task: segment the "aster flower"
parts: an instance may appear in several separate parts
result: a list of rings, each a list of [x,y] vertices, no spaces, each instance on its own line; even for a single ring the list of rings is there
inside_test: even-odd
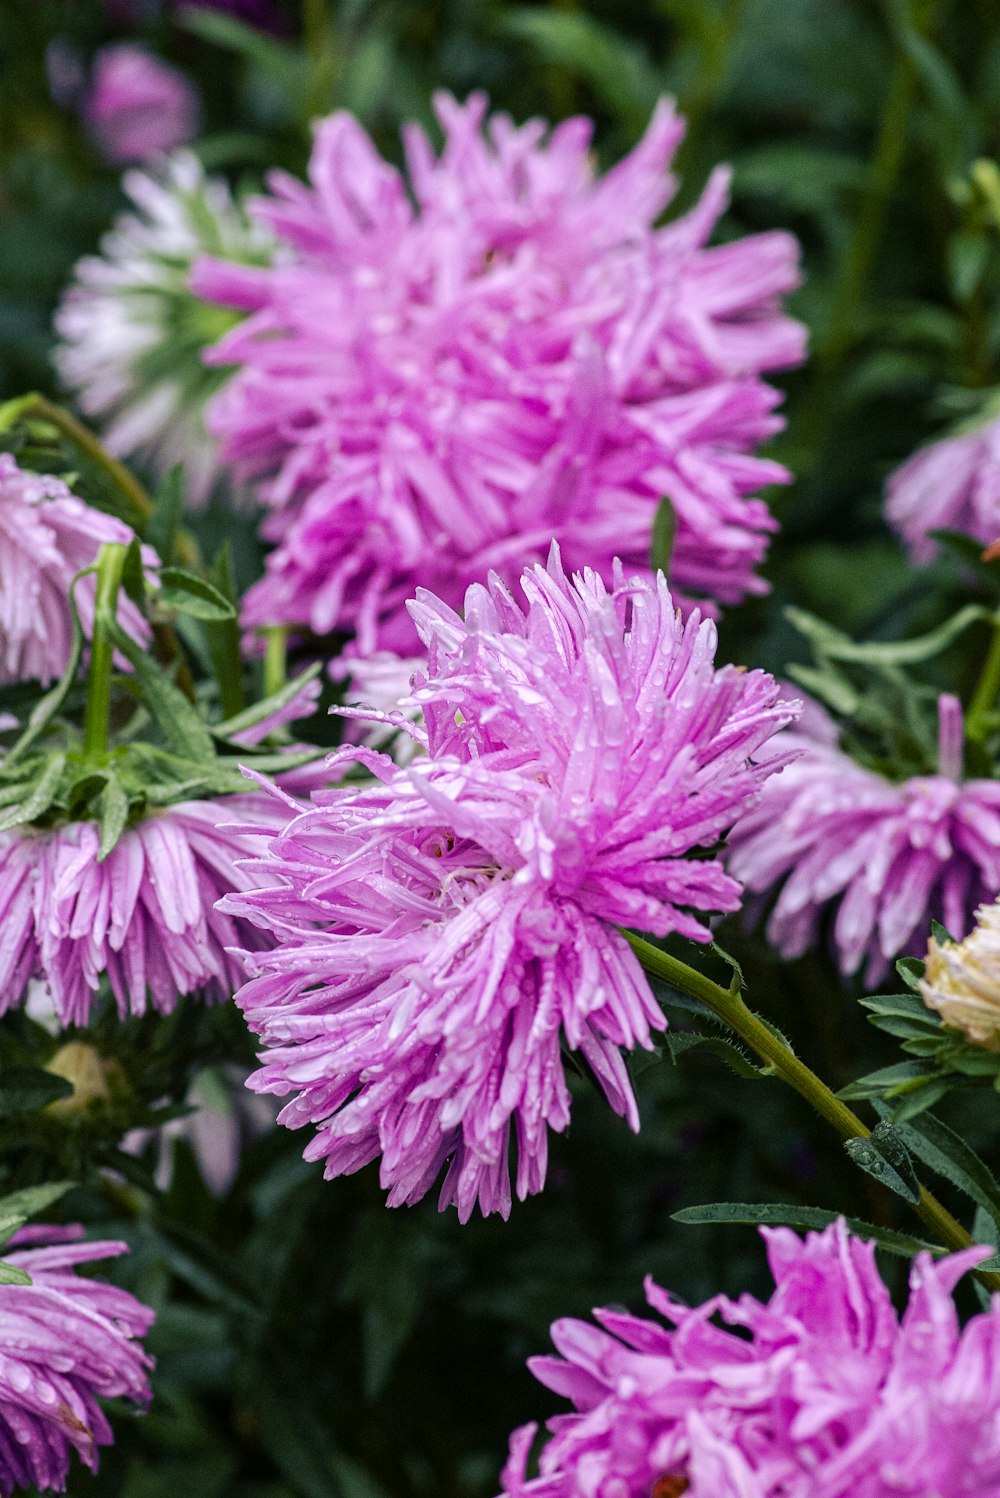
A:
[[[552,1419],[537,1479],[527,1479],[525,1468],[536,1426],[516,1431],[502,1481],[507,1498],[575,1498],[584,1493],[630,1498],[687,1494],[689,1498],[991,1498],[1000,1487],[1000,1301],[960,1329],[951,1293],[960,1276],[992,1250],[975,1247],[936,1262],[923,1252],[911,1268],[909,1305],[900,1320],[875,1265],[875,1245],[851,1238],[841,1221],[803,1241],[788,1229],[762,1230],[776,1289],[767,1304],[745,1295],[735,1302],[721,1296],[689,1309],[646,1280],[647,1301],[663,1320],[640,1318],[615,1309],[594,1312],[599,1327],[569,1319],[551,1329],[559,1357],[537,1357],[528,1364],[540,1382],[571,1402],[575,1412]]]
[[[447,1164],[440,1203],[455,1203],[461,1216],[510,1208],[508,1145],[516,1134],[518,1196],[542,1189],[549,1128],[563,1130],[570,1114],[560,1044],[579,1052],[613,1109],[637,1128],[637,1110],[621,1051],[647,1045],[665,1020],[618,924],[709,940],[699,913],[735,909],[740,889],[715,858],[684,859],[689,850],[709,848],[757,793],[762,773],[752,758],[792,711],[768,675],[714,667],[715,629],[695,615],[682,624],[663,580],[627,582],[619,566],[611,594],[593,572],[567,581],[554,550],[548,566],[524,572],[522,610],[497,578],[468,590],[464,621],[426,591],[413,606],[414,621],[430,655],[409,702],[423,708],[426,727],[408,727],[427,751],[404,768],[366,748],[340,750],[330,764],[368,767],[375,780],[316,792],[309,807],[290,805],[291,820],[255,868],[268,887],[229,897],[222,909],[264,928],[272,945],[245,958],[249,979],[236,998],[265,1048],[252,1089],[290,1097],[278,1119],[289,1126],[317,1126],[305,1157],[324,1160],[327,1177],[352,1172],[378,1156],[390,1205],[419,1200]]]
[[[547,133],[541,120],[517,128],[477,93],[463,106],[446,94],[434,101],[446,142],[439,158],[416,125],[404,130],[408,182],[381,159],[356,121],[341,112],[318,125],[308,186],[279,173],[254,211],[282,245],[282,261],[262,273],[205,260],[194,272],[197,291],[249,314],[211,357],[240,371],[213,402],[209,422],[239,475],[262,481],[260,495],[271,510],[264,533],[279,543],[245,605],[248,626],[279,623],[356,632],[362,655],[381,647],[411,654],[416,641],[404,605],[417,581],[456,606],[469,582],[495,568],[510,582],[556,538],[570,567],[595,564],[606,577],[617,554],[630,572],[648,572],[653,519],[664,495],[677,514],[671,576],[678,590],[727,603],[766,589],[755,573],[775,523],[755,489],[789,478],[780,465],[757,458],[755,448],[778,429],[777,396],[760,374],[800,362],[804,330],[780,312],[780,297],[797,283],[795,241],[774,232],[705,248],[726,201],[728,174],[717,170],[694,210],[663,228],[653,227],[676,189],[667,167],[684,129],[669,105],[661,102],[640,145],[604,177],[595,179],[590,159],[591,123],[575,118]]]
[[[226,1000],[240,979],[240,965],[230,948],[259,945],[260,936],[250,924],[234,920],[214,907],[222,895],[251,882],[239,863],[265,847],[257,827],[277,829],[281,821],[269,797],[239,795],[212,800],[180,801],[127,827],[104,859],[100,857],[102,830],[97,821],[69,821],[50,828],[20,827],[0,834],[0,921],[5,935],[0,957],[0,1013],[22,1005],[35,979],[47,986],[60,1025],[85,1025],[105,974],[122,1015],[173,1011],[179,996],[195,992],[209,1000]]]
[[[751,892],[776,896],[767,924],[767,937],[787,957],[799,956],[817,944],[825,915],[830,917],[832,941],[841,970],[849,975],[865,963],[865,982],[877,983],[897,956],[920,951],[933,918],[954,932],[967,930],[976,906],[1000,892],[1000,781],[962,779],[962,709],[956,698],[944,693],[939,700],[940,746],[938,773],[894,782],[856,763],[838,747],[836,726],[816,703],[800,724],[781,738],[782,749],[799,755],[767,784],[756,804],[730,834],[727,868]]]
[[[0,680],[5,683],[35,678],[45,683],[61,675],[70,658],[73,630],[69,598],[71,582],[76,573],[94,563],[101,545],[110,542],[129,543],[134,535],[127,525],[83,503],[60,479],[22,470],[10,454],[0,452]],[[82,579],[74,594],[85,632],[91,633],[96,582],[91,577]],[[140,642],[148,640],[148,628],[135,606],[124,599],[119,620],[129,635]],[[151,551],[145,557],[151,567],[156,559]]]
[[[197,91],[185,76],[143,48],[131,43],[120,43],[102,48],[95,57],[90,87],[83,106],[84,118],[105,160],[114,165],[143,161],[190,141],[197,133],[200,109]]]
[[[204,429],[204,404],[226,376],[204,368],[201,352],[231,326],[234,317],[194,296],[188,289],[189,268],[197,255],[208,251],[238,262],[263,263],[269,254],[270,235],[249,223],[223,179],[206,175],[196,155],[182,150],[160,163],[155,172],[126,172],[122,185],[135,210],[121,215],[101,243],[101,255],[82,258],[55,316],[60,341],[53,356],[61,380],[86,415],[100,424],[105,445],[118,457],[140,457],[160,479],[178,462],[186,475],[188,503],[196,506],[205,503],[217,474],[216,444]]]
[[[886,517],[905,542],[915,562],[922,564],[931,560],[936,546],[929,533],[941,529],[960,531],[987,545],[1000,539],[1000,417],[996,417],[922,448],[890,476],[887,488]]]
[[[64,1492],[73,1450],[89,1469],[98,1470],[98,1447],[113,1441],[112,1431],[99,1403],[100,1398],[128,1399],[144,1410],[151,1398],[147,1375],[152,1362],[139,1343],[154,1319],[152,1312],[127,1292],[102,1281],[75,1275],[76,1266],[128,1252],[123,1242],[84,1242],[82,1227],[33,1226],[19,1230],[8,1242],[3,1260],[29,1274],[31,1285],[0,1284],[0,1496],[8,1498],[19,1488]]]
[[[1000,1050],[1000,902],[982,906],[976,913],[976,926],[962,942],[941,941],[931,936],[924,975],[918,986],[925,1005],[939,1013],[946,1026],[962,1032],[975,1043],[991,1050]]]

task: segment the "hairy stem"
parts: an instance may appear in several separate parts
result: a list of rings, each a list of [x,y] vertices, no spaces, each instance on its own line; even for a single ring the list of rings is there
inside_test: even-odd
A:
[[[726,989],[677,958],[666,953],[630,931],[623,932],[645,971],[702,1002],[752,1048],[771,1070],[796,1090],[845,1139],[869,1137],[871,1131],[762,1019],[748,1008],[738,991]],[[919,1201],[913,1209],[946,1247],[957,1250],[970,1246],[974,1240],[943,1205],[921,1184]],[[978,1278],[992,1290],[1000,1290],[1000,1274],[982,1271]]]

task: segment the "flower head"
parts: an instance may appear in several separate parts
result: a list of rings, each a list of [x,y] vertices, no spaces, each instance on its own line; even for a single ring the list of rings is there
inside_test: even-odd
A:
[[[616,168],[595,180],[590,159],[591,123],[573,118],[550,132],[536,119],[519,128],[475,94],[464,106],[444,94],[435,100],[446,143],[439,157],[416,125],[404,130],[408,183],[380,157],[354,118],[340,112],[318,126],[308,186],[275,173],[270,197],[254,205],[282,246],[281,262],[259,274],[207,260],[195,270],[196,289],[250,314],[212,356],[239,371],[213,403],[210,422],[238,473],[264,481],[260,494],[272,510],[264,532],[279,544],[245,606],[248,625],[281,623],[356,632],[363,654],[378,647],[412,653],[416,641],[404,605],[418,581],[455,606],[469,583],[494,568],[510,583],[557,538],[569,566],[595,565],[606,578],[617,554],[630,572],[648,573],[653,520],[665,495],[677,516],[671,575],[678,590],[726,603],[765,589],[755,572],[775,523],[755,490],[789,475],[753,452],[778,427],[776,394],[759,376],[802,359],[803,330],[780,312],[780,297],[797,283],[796,246],[790,235],[770,233],[705,248],[727,198],[727,173],[717,171],[692,212],[664,227],[654,227],[676,188],[667,168],[684,128],[667,103],[659,105],[644,139]]]
[[[930,532],[943,529],[960,531],[987,545],[1000,539],[1000,416],[978,426],[926,446],[909,458],[888,480],[886,517],[908,546],[915,563],[927,563],[936,548]]]
[[[782,736],[782,747],[799,755],[767,783],[759,801],[732,831],[726,864],[730,872],[755,894],[777,893],[767,924],[767,937],[787,957],[799,956],[817,944],[824,916],[830,915],[832,939],[842,972],[854,973],[864,961],[866,982],[877,982],[898,955],[921,950],[932,919],[939,919],[948,930],[966,930],[977,905],[1000,892],[1000,781],[961,779],[962,713],[957,699],[944,694],[940,700],[941,746],[939,772],[894,782],[856,763],[838,747],[836,727],[816,703],[798,728]]]
[[[112,1431],[97,1399],[127,1399],[144,1409],[151,1399],[147,1375],[152,1362],[139,1343],[153,1322],[153,1312],[125,1291],[100,1280],[76,1276],[76,1265],[117,1256],[128,1251],[122,1242],[84,1242],[82,1227],[34,1226],[20,1230],[9,1241],[3,1260],[29,1274],[31,1285],[0,1284],[0,1496],[8,1498],[19,1488],[64,1492],[73,1449],[92,1471],[98,1468],[98,1447],[113,1441]]]
[[[552,1419],[537,1479],[526,1478],[526,1462],[536,1426],[516,1431],[502,1481],[507,1498],[578,1498],[581,1494],[636,1498],[665,1493],[713,1498],[991,1498],[1000,1488],[1000,1301],[960,1330],[951,1292],[959,1277],[992,1250],[975,1247],[935,1263],[923,1252],[911,1269],[909,1305],[900,1320],[875,1266],[874,1245],[851,1238],[841,1221],[803,1241],[788,1229],[763,1230],[776,1289],[768,1302],[720,1297],[692,1309],[677,1303],[647,1279],[646,1297],[663,1322],[611,1310],[594,1312],[599,1326],[565,1319],[551,1328],[559,1357],[534,1358],[529,1365],[542,1383],[571,1402],[575,1412]]]
[[[66,822],[47,829],[22,827],[0,834],[0,915],[5,937],[0,957],[0,1013],[23,1003],[33,979],[45,982],[61,1025],[85,1025],[104,974],[122,1015],[172,1011],[179,997],[193,992],[218,1001],[227,999],[239,979],[240,965],[230,949],[260,941],[254,929],[214,908],[221,895],[250,882],[238,862],[264,847],[258,828],[274,830],[281,824],[268,797],[239,795],[213,800],[178,802],[127,827],[105,858],[100,860],[101,829],[95,821]]]
[[[199,299],[187,289],[191,263],[206,251],[238,262],[263,263],[269,255],[270,235],[248,222],[223,179],[206,175],[196,156],[181,150],[160,163],[155,173],[134,170],[125,174],[123,186],[135,209],[120,216],[101,244],[101,255],[82,258],[54,319],[60,339],[53,354],[57,371],[85,414],[101,423],[104,443],[118,457],[141,457],[160,479],[178,462],[185,472],[188,501],[195,506],[205,502],[217,474],[216,444],[204,428],[204,406],[225,375],[204,369],[201,353],[233,323],[233,316]]]
[[[753,763],[760,746],[793,712],[764,673],[714,668],[715,629],[695,615],[683,625],[662,579],[628,583],[619,567],[611,593],[592,572],[567,581],[554,553],[548,567],[525,571],[523,610],[496,577],[468,590],[464,620],[427,592],[412,606],[416,627],[429,652],[426,671],[415,676],[412,702],[422,707],[427,728],[409,724],[427,751],[403,768],[365,748],[341,750],[333,763],[366,765],[375,780],[320,792],[294,815],[257,866],[268,887],[228,898],[222,909],[264,927],[274,948],[246,956],[249,980],[236,997],[266,1049],[252,1088],[291,1097],[279,1118],[289,1126],[316,1125],[306,1158],[325,1158],[328,1177],[350,1172],[379,1156],[390,1205],[419,1200],[447,1164],[441,1199],[467,1218],[477,1201],[483,1211],[509,1211],[508,1145],[516,1133],[518,1196],[542,1189],[549,1129],[564,1129],[570,1112],[560,1044],[580,1052],[613,1109],[638,1127],[637,1110],[620,1052],[642,1044],[665,1022],[618,924],[709,939],[698,913],[736,908],[740,888],[711,856],[688,862],[687,852],[711,847],[756,794],[763,771]],[[406,725],[401,711],[374,717]]]
[[[982,906],[976,913],[976,925],[970,934],[960,942],[940,941],[932,935],[929,944],[924,977],[919,983],[919,991],[926,1005],[940,1014],[945,1025],[963,1032],[973,1042],[991,1050],[1000,1050],[1000,902]]]
[[[84,117],[105,160],[114,165],[145,161],[191,140],[198,131],[199,101],[195,88],[181,73],[141,47],[127,42],[104,47],[95,58],[90,89],[84,104]]]
[[[22,470],[10,454],[0,452],[0,681],[9,682],[36,678],[45,683],[61,675],[70,658],[73,630],[69,597],[74,574],[94,563],[102,543],[130,543],[133,533],[127,525],[85,504],[58,478]],[[74,593],[84,630],[90,634],[94,612],[95,579],[83,578]],[[137,609],[127,600],[122,601],[118,620],[131,637],[141,642],[148,638],[148,629]]]

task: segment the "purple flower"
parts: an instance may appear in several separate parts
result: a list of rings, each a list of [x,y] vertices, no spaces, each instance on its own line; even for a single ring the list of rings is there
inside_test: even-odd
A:
[[[75,1266],[127,1253],[127,1245],[117,1242],[83,1242],[81,1227],[34,1226],[20,1230],[8,1241],[13,1251],[4,1250],[4,1262],[23,1269],[31,1278],[31,1285],[0,1284],[0,1496],[7,1498],[18,1488],[65,1492],[72,1449],[93,1472],[98,1467],[98,1446],[112,1443],[113,1434],[97,1398],[127,1399],[144,1409],[151,1398],[147,1375],[152,1361],[139,1344],[154,1319],[153,1312],[125,1291],[100,1280],[76,1276]]]
[[[802,359],[803,329],[780,312],[780,296],[797,284],[796,242],[785,233],[764,233],[710,249],[705,246],[726,203],[728,174],[714,173],[699,204],[680,220],[654,227],[676,188],[667,168],[684,126],[664,102],[632,154],[596,181],[590,159],[591,123],[573,118],[550,132],[538,119],[518,128],[503,114],[486,118],[487,100],[477,93],[463,106],[446,94],[435,100],[446,143],[439,158],[416,125],[404,130],[409,183],[382,159],[353,117],[337,113],[318,127],[308,186],[277,173],[256,214],[272,228],[284,253],[261,272],[206,259],[194,268],[195,290],[251,314],[223,339],[212,358],[240,370],[215,399],[208,419],[241,476],[263,480],[267,536],[279,544],[245,606],[248,626],[278,623],[354,631],[364,655],[379,647],[411,654],[416,641],[404,605],[418,581],[457,607],[467,585],[493,568],[509,583],[556,538],[570,568],[594,564],[606,578],[617,554],[630,572],[648,574],[653,520],[664,495],[677,515],[671,575],[678,590],[726,603],[766,589],[754,572],[776,523],[754,491],[789,474],[753,451],[778,428],[777,395],[759,376]]]
[[[752,892],[778,894],[767,923],[767,937],[787,957],[799,956],[817,944],[824,915],[831,916],[831,935],[841,970],[852,974],[865,961],[865,982],[877,983],[897,955],[924,952],[931,920],[935,918],[956,934],[968,930],[976,907],[1000,892],[1000,781],[962,780],[962,711],[956,698],[944,694],[939,700],[940,740],[939,773],[893,782],[857,764],[838,748],[835,725],[816,703],[796,729],[781,736],[781,747],[799,755],[766,785],[758,802],[738,823],[730,837],[727,869]]]
[[[179,72],[135,43],[119,43],[102,48],[95,57],[90,88],[83,106],[84,117],[105,160],[113,165],[141,162],[190,141],[198,131],[199,98],[192,84]]]
[[[0,1013],[23,1003],[33,979],[44,981],[61,1025],[86,1025],[102,976],[106,975],[121,1015],[145,1013],[148,1004],[160,1014],[172,1011],[180,995],[197,992],[209,999],[226,1000],[239,980],[240,965],[229,949],[260,943],[254,928],[214,908],[221,895],[250,882],[238,861],[264,849],[262,834],[282,825],[270,798],[255,794],[177,803],[128,827],[103,861],[98,861],[100,830],[96,822],[71,822],[48,829],[22,828],[0,834],[0,915],[5,937],[0,954]]]
[[[763,770],[752,762],[760,746],[795,712],[765,673],[714,668],[715,625],[676,614],[663,578],[627,582],[619,565],[611,594],[593,572],[566,581],[554,549],[548,567],[524,572],[524,611],[496,578],[468,590],[464,621],[431,594],[421,591],[411,611],[430,658],[400,710],[359,715],[409,728],[425,749],[404,768],[364,747],[340,750],[330,763],[369,767],[375,780],[319,792],[294,815],[256,866],[268,887],[229,897],[222,909],[262,926],[273,946],[245,957],[250,978],[236,998],[266,1050],[250,1087],[290,1098],[279,1121],[318,1129],[305,1157],[325,1160],[327,1177],[352,1172],[378,1156],[390,1205],[418,1201],[447,1165],[440,1203],[455,1203],[460,1214],[510,1210],[509,1143],[516,1135],[518,1197],[542,1189],[549,1129],[563,1130],[570,1113],[560,1045],[579,1052],[613,1109],[638,1128],[636,1105],[621,1052],[642,1045],[666,1022],[618,925],[709,940],[700,912],[733,910],[740,888],[713,857],[687,861],[689,850],[710,847],[757,794]],[[402,707],[422,706],[426,729],[409,722]]]
[[[722,1296],[689,1309],[646,1280],[648,1303],[670,1326],[612,1309],[594,1312],[600,1327],[572,1320],[557,1321],[551,1331],[559,1356],[534,1358],[529,1365],[541,1383],[572,1403],[575,1412],[552,1419],[537,1479],[526,1478],[526,1463],[537,1426],[516,1431],[502,1481],[507,1498],[643,1498],[687,1493],[688,1498],[994,1498],[1000,1485],[1000,1299],[960,1330],[951,1292],[958,1279],[992,1250],[975,1247],[936,1262],[922,1252],[911,1269],[909,1304],[900,1320],[875,1265],[875,1245],[850,1238],[842,1221],[803,1241],[787,1229],[762,1230],[776,1289],[766,1305],[745,1294],[736,1302]]]
[[[889,522],[905,541],[915,562],[924,564],[932,558],[936,547],[929,533],[942,528],[962,532],[987,545],[1000,540],[1000,418],[995,418],[973,429],[923,447],[893,473],[888,482],[886,512]]]
[[[72,618],[69,603],[70,584],[75,574],[93,563],[103,542],[129,543],[134,535],[127,525],[83,503],[60,479],[21,470],[11,455],[0,452],[0,683],[36,678],[45,683],[61,675],[68,662],[72,643]],[[149,629],[136,607],[124,598],[119,607],[119,623],[135,640],[146,642]],[[96,579],[83,578],[75,593],[84,631],[91,633]],[[155,563],[154,553],[146,552],[147,566]]]

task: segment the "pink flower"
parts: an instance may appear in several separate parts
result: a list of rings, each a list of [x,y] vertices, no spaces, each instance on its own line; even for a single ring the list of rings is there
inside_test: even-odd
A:
[[[31,1285],[0,1284],[0,1496],[8,1498],[19,1488],[64,1492],[73,1449],[92,1472],[98,1468],[98,1447],[113,1441],[112,1431],[97,1399],[127,1399],[144,1409],[151,1398],[147,1375],[152,1362],[139,1343],[154,1319],[153,1312],[125,1291],[97,1279],[76,1276],[75,1266],[127,1253],[127,1245],[116,1242],[84,1242],[81,1227],[32,1226],[14,1234],[3,1254],[4,1261],[30,1274]]]
[[[551,1331],[559,1356],[535,1358],[528,1364],[542,1384],[570,1401],[575,1411],[552,1419],[537,1479],[525,1476],[535,1425],[516,1431],[502,1481],[507,1498],[649,1498],[650,1493],[686,1493],[689,1498],[993,1498],[1000,1489],[1000,1300],[960,1330],[951,1292],[959,1277],[992,1251],[975,1247],[938,1261],[919,1254],[911,1271],[909,1305],[900,1321],[874,1263],[875,1245],[851,1238],[840,1222],[802,1241],[788,1229],[762,1230],[776,1287],[769,1302],[718,1297],[692,1309],[678,1303],[647,1279],[646,1299],[670,1326],[615,1310],[595,1311],[599,1327],[571,1320],[557,1321]]]
[[[935,545],[929,533],[941,529],[961,531],[986,545],[1000,540],[1000,418],[995,418],[970,431],[941,440],[919,450],[891,476],[887,485],[886,518],[906,543],[915,562],[926,563],[933,557]]]
[[[113,165],[141,162],[192,140],[198,130],[199,100],[193,85],[179,72],[138,45],[121,43],[102,48],[95,57],[90,89],[84,104],[84,117],[104,158]]]
[[[676,189],[667,168],[684,126],[663,102],[635,151],[599,180],[592,175],[589,120],[571,119],[550,132],[536,119],[519,128],[475,94],[464,106],[443,94],[435,102],[446,140],[439,158],[416,125],[403,131],[409,182],[382,160],[354,118],[338,113],[318,126],[308,186],[279,173],[256,210],[284,248],[276,265],[261,272],[206,259],[194,268],[194,290],[251,314],[220,343],[213,358],[240,370],[215,399],[208,419],[241,476],[264,480],[260,494],[271,510],[264,532],[279,544],[246,604],[246,622],[354,631],[364,655],[379,647],[412,654],[415,642],[404,604],[418,582],[456,606],[469,583],[494,568],[510,583],[557,538],[569,567],[594,564],[604,576],[618,554],[630,573],[648,573],[654,516],[664,495],[677,513],[671,575],[678,590],[726,603],[766,589],[754,572],[776,523],[754,491],[789,475],[753,451],[779,427],[776,393],[759,376],[802,359],[803,329],[780,312],[780,297],[797,284],[796,242],[784,233],[760,234],[708,250],[705,246],[726,203],[728,174],[718,169],[696,208],[663,228],[653,227]]]
[[[857,764],[838,748],[836,728],[816,703],[798,728],[781,736],[781,747],[799,755],[766,785],[758,802],[737,824],[730,836],[727,869],[750,891],[777,895],[767,923],[767,937],[787,957],[799,956],[816,945],[826,916],[841,970],[852,974],[865,961],[865,982],[878,982],[896,956],[924,952],[932,918],[959,935],[969,929],[976,906],[1000,893],[1000,781],[962,780],[962,711],[956,698],[941,696],[939,773],[893,782]]]
[[[305,1157],[325,1160],[327,1177],[350,1173],[378,1156],[390,1205],[417,1201],[447,1166],[440,1203],[455,1203],[460,1214],[510,1210],[508,1142],[517,1135],[517,1195],[540,1191],[546,1174],[547,1129],[564,1129],[570,1113],[560,1045],[579,1052],[613,1109],[638,1128],[636,1106],[622,1056],[666,1022],[618,925],[709,940],[700,912],[735,909],[740,888],[714,858],[685,859],[689,850],[710,847],[757,794],[763,771],[752,762],[762,743],[794,713],[765,673],[714,668],[715,628],[694,615],[683,625],[662,579],[627,582],[619,566],[611,594],[593,572],[567,581],[554,552],[548,567],[524,572],[522,610],[496,577],[466,594],[465,621],[425,591],[411,609],[430,660],[414,679],[413,703],[423,707],[426,729],[408,725],[427,750],[404,768],[366,748],[340,750],[330,763],[367,766],[375,780],[317,792],[291,819],[255,866],[268,887],[230,896],[221,908],[267,932],[270,949],[246,955],[249,980],[235,997],[264,1045],[263,1066],[248,1084],[257,1091],[291,1097],[278,1119],[291,1127],[316,1126]],[[381,714],[359,714],[406,725],[403,712]]]
[[[22,470],[10,454],[0,453],[0,683],[36,678],[45,683],[61,675],[69,660],[72,640],[72,620],[69,602],[70,585],[75,574],[95,562],[102,543],[130,543],[134,533],[122,522],[86,505],[59,479]],[[122,598],[117,616],[121,625],[135,640],[146,642],[149,628],[132,602]],[[85,633],[92,632],[95,578],[82,579],[75,595]],[[155,565],[155,554],[146,551],[147,566]]]
[[[230,949],[259,942],[253,927],[224,915],[214,907],[222,894],[250,883],[238,862],[265,847],[257,827],[273,832],[282,823],[268,797],[241,794],[214,801],[179,802],[128,827],[102,863],[98,861],[100,831],[95,822],[71,822],[49,829],[21,828],[0,834],[0,919],[5,935],[0,957],[0,1013],[23,1003],[34,978],[47,986],[60,1024],[86,1025],[102,978],[106,976],[121,1014],[144,1014],[149,1004],[159,1013],[170,1013],[181,995],[198,992],[208,999],[226,1000],[239,980],[240,964]]]

